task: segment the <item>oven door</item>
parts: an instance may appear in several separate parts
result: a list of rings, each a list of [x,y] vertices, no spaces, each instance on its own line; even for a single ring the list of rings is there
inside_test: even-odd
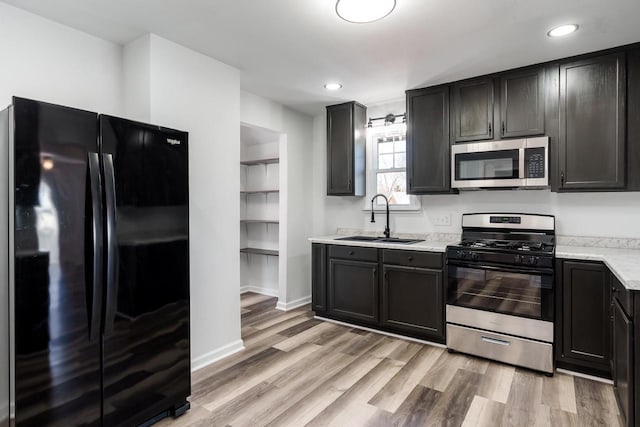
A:
[[[496,265],[482,265],[466,263],[449,262],[448,267],[448,278],[447,303],[451,305],[547,321],[553,321],[553,295],[554,275],[552,269],[533,269]]]

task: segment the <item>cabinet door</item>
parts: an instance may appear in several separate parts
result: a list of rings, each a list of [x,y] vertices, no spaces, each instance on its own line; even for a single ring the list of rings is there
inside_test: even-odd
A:
[[[617,53],[609,55],[562,64],[560,68],[560,94],[559,177],[560,189],[577,190],[622,189],[625,185],[626,164],[625,159],[625,84],[625,53]]]
[[[438,270],[400,266],[384,265],[383,270],[384,277],[382,284],[382,323],[386,326],[414,333],[424,334],[437,338],[444,338],[443,312],[444,306],[442,283],[442,271]]]
[[[518,137],[544,134],[544,68],[523,70],[503,75],[500,80],[501,96],[501,126],[500,133],[503,138]]]
[[[610,317],[610,286],[609,275],[604,265],[597,263],[565,261],[563,265],[562,296],[562,336],[559,344],[562,348],[561,357],[563,361],[606,373],[610,372],[610,352],[611,348]]]
[[[634,407],[633,394],[633,372],[634,368],[633,357],[633,326],[631,321],[623,311],[619,302],[615,300],[613,307],[613,368],[614,392],[618,401],[619,406],[623,415],[627,421],[627,425],[633,425],[633,411]]]
[[[327,107],[327,195],[342,195],[365,196],[365,187],[366,115],[366,107],[354,102],[347,103]]]
[[[326,276],[326,245],[314,243],[312,246],[312,309],[316,312],[324,312],[327,310],[326,301],[326,293],[327,289]]]
[[[494,92],[493,79],[487,77],[456,83],[453,87],[454,109],[454,137],[456,142],[460,142],[491,139],[493,138],[493,114]]]
[[[379,319],[378,310],[379,293],[378,278],[378,262],[355,261],[329,258],[329,314],[345,319],[371,323],[377,323]]]
[[[450,192],[450,134],[449,111],[449,87],[438,87],[407,92],[407,191],[411,194],[425,194]]]

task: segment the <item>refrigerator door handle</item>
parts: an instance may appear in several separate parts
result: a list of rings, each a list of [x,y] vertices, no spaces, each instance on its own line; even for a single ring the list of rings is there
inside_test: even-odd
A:
[[[91,295],[89,318],[89,340],[93,342],[100,337],[101,316],[102,304],[104,274],[103,276],[104,257],[102,195],[102,187],[100,171],[100,162],[98,154],[89,152],[87,160],[88,164],[89,180],[89,186],[91,202],[92,216],[91,220],[93,261],[92,281],[91,290],[87,289],[87,293]]]
[[[116,208],[115,185],[115,178],[113,162],[113,156],[110,154],[102,154],[105,188],[106,222],[107,249],[106,294],[104,331],[104,335],[112,334],[114,325],[117,301],[118,281],[118,257],[116,227]]]

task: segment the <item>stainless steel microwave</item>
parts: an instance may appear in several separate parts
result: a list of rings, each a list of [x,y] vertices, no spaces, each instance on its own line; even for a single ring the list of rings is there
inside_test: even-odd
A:
[[[549,137],[536,137],[534,138],[503,140],[483,142],[453,144],[451,151],[451,159],[452,187],[460,189],[509,188],[544,188],[549,186],[549,170],[548,153]]]

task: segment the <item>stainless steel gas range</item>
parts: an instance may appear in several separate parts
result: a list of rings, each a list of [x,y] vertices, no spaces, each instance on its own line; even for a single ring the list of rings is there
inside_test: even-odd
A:
[[[554,370],[553,347],[555,220],[554,216],[523,214],[464,214],[462,222],[462,240],[458,245],[447,246],[447,262],[448,276],[446,313],[447,325],[447,345],[449,349],[529,368],[552,374]]]

